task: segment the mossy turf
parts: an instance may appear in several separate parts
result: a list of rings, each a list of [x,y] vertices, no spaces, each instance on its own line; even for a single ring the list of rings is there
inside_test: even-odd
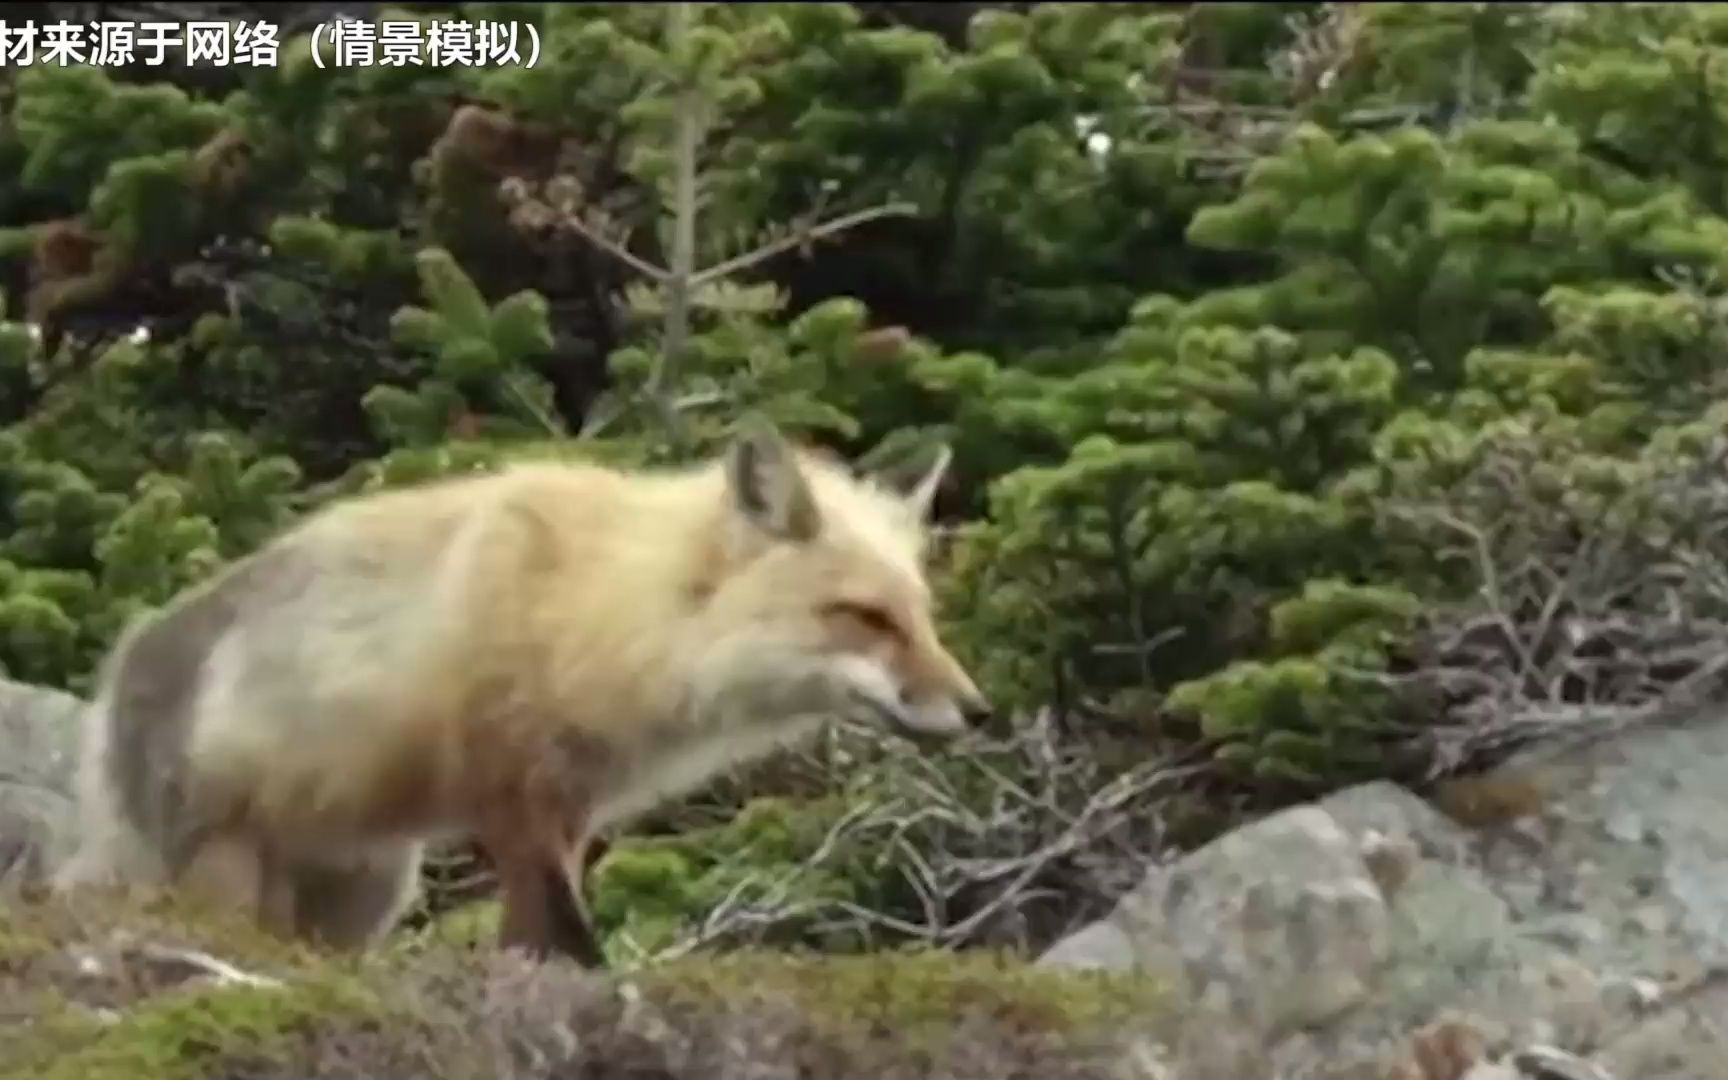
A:
[[[111,897],[72,904],[36,899],[0,902],[0,1080],[278,1080],[352,1076],[482,1079],[627,1075],[655,1080],[723,1080],[769,1068],[778,1075],[821,1077],[995,1075],[1106,1076],[1125,1036],[1159,1033],[1161,995],[1142,979],[1045,971],[1003,954],[922,951],[839,956],[752,951],[681,959],[601,976],[561,964],[537,965],[483,946],[422,937],[359,957],[334,956],[279,941],[249,927],[151,899]],[[214,978],[173,957],[203,953],[246,974],[240,978]]]
[[[883,1032],[902,1044],[935,1045],[951,1030],[957,1017],[985,1018],[1022,1030],[1036,1030],[1073,1038],[1106,1035],[1154,1016],[1163,998],[1148,980],[1101,973],[1059,972],[1035,968],[1005,953],[916,950],[864,955],[830,956],[748,952],[680,960],[647,970],[635,978],[645,994],[669,1007],[699,1008],[718,1000],[738,1004],[795,1002],[811,1022],[839,1036]]]
[[[137,896],[65,903],[32,899],[0,904],[0,1056],[0,1080],[198,1080],[220,1072],[222,1062],[242,1056],[257,1060],[291,1060],[298,1037],[323,1025],[383,1022],[390,1018],[391,1006],[355,965],[286,943],[219,916]],[[200,954],[237,967],[246,978],[217,979],[179,958]]]

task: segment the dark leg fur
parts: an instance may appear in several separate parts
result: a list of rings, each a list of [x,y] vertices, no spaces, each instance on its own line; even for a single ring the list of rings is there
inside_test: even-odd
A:
[[[404,846],[398,850],[355,859],[339,865],[298,864],[292,869],[298,932],[329,947],[346,950],[364,948],[392,930],[415,897],[421,860],[419,848]]]
[[[548,930],[547,943],[551,951],[571,958],[589,969],[603,969],[607,964],[576,885],[559,866],[543,866],[544,889],[548,902],[547,926]]]
[[[606,960],[583,903],[581,889],[590,843],[584,828],[553,824],[554,817],[530,814],[525,819],[539,823],[524,829],[519,823],[523,818],[495,820],[482,841],[496,872],[502,897],[503,913],[499,938],[500,947],[522,949],[539,960],[562,955],[589,969],[604,969]]]
[[[554,858],[523,859],[496,859],[503,899],[503,916],[499,944],[505,948],[520,948],[542,961],[556,955],[567,957],[590,969],[603,969],[606,962],[574,881],[561,860]]]

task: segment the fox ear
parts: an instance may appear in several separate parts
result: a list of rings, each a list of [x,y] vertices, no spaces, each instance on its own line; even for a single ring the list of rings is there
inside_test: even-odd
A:
[[[946,475],[953,457],[951,448],[945,443],[932,443],[890,464],[878,468],[871,473],[876,483],[901,497],[915,518],[921,521],[930,516],[936,492]]]
[[[727,454],[725,472],[732,503],[749,522],[773,537],[801,543],[813,539],[820,530],[820,515],[813,494],[788,442],[769,422],[754,419],[742,425]]]

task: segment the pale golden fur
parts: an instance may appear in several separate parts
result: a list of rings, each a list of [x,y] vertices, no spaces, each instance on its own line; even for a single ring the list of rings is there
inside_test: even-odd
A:
[[[160,876],[253,911],[267,924],[345,944],[370,941],[395,921],[410,898],[422,844],[441,836],[479,835],[497,862],[506,897],[505,941],[599,962],[573,896],[582,846],[590,835],[845,713],[916,734],[954,736],[985,706],[970,679],[937,639],[923,570],[924,516],[947,454],[898,488],[860,483],[838,462],[792,449],[769,430],[740,438],[726,457],[692,470],[633,474],[585,465],[539,463],[341,502],[313,516],[216,582],[160,615],[154,661],[134,659],[123,639],[105,675],[110,692],[93,712],[83,780],[88,850],[62,878],[68,885],[119,875],[120,849],[141,842],[159,854]],[[163,758],[176,751],[185,804],[161,795],[167,782],[129,774],[115,749],[121,736]]]

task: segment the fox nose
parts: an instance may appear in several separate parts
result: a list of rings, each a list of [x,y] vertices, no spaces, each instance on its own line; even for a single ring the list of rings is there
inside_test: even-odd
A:
[[[994,716],[994,709],[990,702],[982,696],[967,696],[960,704],[960,710],[963,718],[969,727],[977,727],[986,723]]]

